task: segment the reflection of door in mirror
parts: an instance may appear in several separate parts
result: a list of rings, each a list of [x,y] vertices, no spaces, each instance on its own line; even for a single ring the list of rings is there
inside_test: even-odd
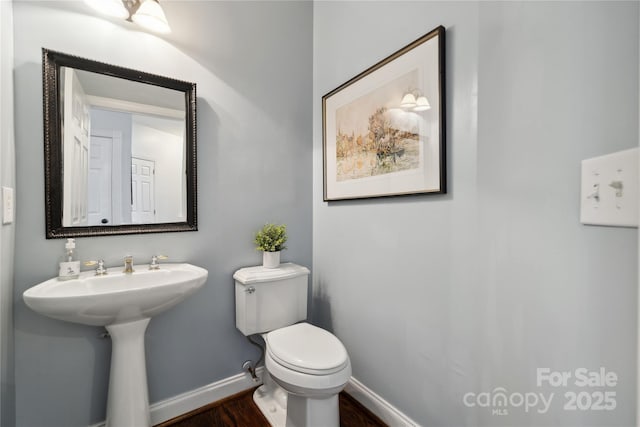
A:
[[[63,207],[63,226],[80,226],[87,225],[87,185],[89,152],[90,148],[89,139],[90,120],[89,115],[89,108],[84,90],[73,69],[64,74],[64,84],[63,91],[66,101],[63,110],[63,134],[70,143],[64,144],[63,161],[65,171],[63,183],[63,194],[67,194],[71,197],[65,197]]]
[[[100,225],[107,226],[131,223],[130,204],[131,179],[128,173],[129,168],[121,166],[130,164],[131,138],[131,130],[132,122],[130,113],[97,108],[92,106],[90,109],[91,113],[91,162],[89,182],[89,225]]]
[[[155,163],[152,161],[135,157],[132,157],[131,179],[132,183],[132,193],[131,214],[133,223],[156,223],[155,193]]]
[[[90,226],[96,226],[123,223],[122,199],[123,195],[121,182],[123,177],[120,165],[120,160],[122,148],[122,132],[118,130],[111,130],[97,129],[93,125],[91,129],[90,150],[89,175],[88,185],[89,191],[88,207],[89,211],[88,220]]]
[[[113,142],[112,138],[99,136],[92,133],[90,147],[89,177],[88,186],[90,190],[88,200],[88,215],[89,225],[93,225],[108,224],[111,220],[112,214],[110,198],[102,197],[102,195],[111,195],[111,168],[112,148]]]

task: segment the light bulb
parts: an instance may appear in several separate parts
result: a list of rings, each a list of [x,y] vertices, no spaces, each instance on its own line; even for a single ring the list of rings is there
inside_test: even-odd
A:
[[[415,111],[425,111],[430,109],[431,107],[429,102],[427,98],[423,95],[417,98],[415,106],[413,109]]]
[[[401,101],[400,107],[404,108],[411,108],[416,106],[416,100],[415,96],[411,93],[409,92],[404,95]]]

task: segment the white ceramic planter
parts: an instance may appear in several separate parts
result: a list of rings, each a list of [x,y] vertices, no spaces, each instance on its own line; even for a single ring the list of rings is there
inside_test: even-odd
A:
[[[272,252],[263,251],[263,267],[268,268],[277,268],[280,264],[280,251]]]

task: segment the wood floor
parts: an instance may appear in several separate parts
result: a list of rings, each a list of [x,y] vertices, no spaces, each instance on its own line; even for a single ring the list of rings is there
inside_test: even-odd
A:
[[[248,390],[198,409],[160,424],[155,427],[270,427],[269,423],[252,400],[253,389]],[[339,397],[340,411],[340,427],[387,427],[384,423],[348,394],[342,392]]]

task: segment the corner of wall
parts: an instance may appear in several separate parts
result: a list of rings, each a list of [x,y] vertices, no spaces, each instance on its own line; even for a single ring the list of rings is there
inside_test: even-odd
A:
[[[15,425],[15,393],[13,345],[13,277],[15,224],[0,225],[0,362],[0,425],[7,426]],[[15,152],[13,99],[13,3],[2,1],[0,5],[0,50],[2,54],[0,58],[0,185],[10,187],[15,187]]]
[[[637,309],[636,309],[638,318],[636,328],[637,326],[636,336],[637,342],[636,365],[636,403],[635,407],[636,415],[636,425],[640,425],[640,254],[638,260],[638,283],[637,290],[638,294],[637,299]],[[638,110],[638,121],[639,131],[638,135],[640,136],[640,85],[639,83]],[[640,84],[640,61],[639,59],[638,70],[638,80]],[[638,244],[640,248],[640,229],[638,229]],[[640,14],[639,12],[638,17],[639,29],[640,27]],[[640,50],[640,32],[639,34],[639,52]],[[640,145],[640,138],[637,144]],[[638,160],[640,163],[640,158]],[[639,58],[640,60],[640,53]]]

